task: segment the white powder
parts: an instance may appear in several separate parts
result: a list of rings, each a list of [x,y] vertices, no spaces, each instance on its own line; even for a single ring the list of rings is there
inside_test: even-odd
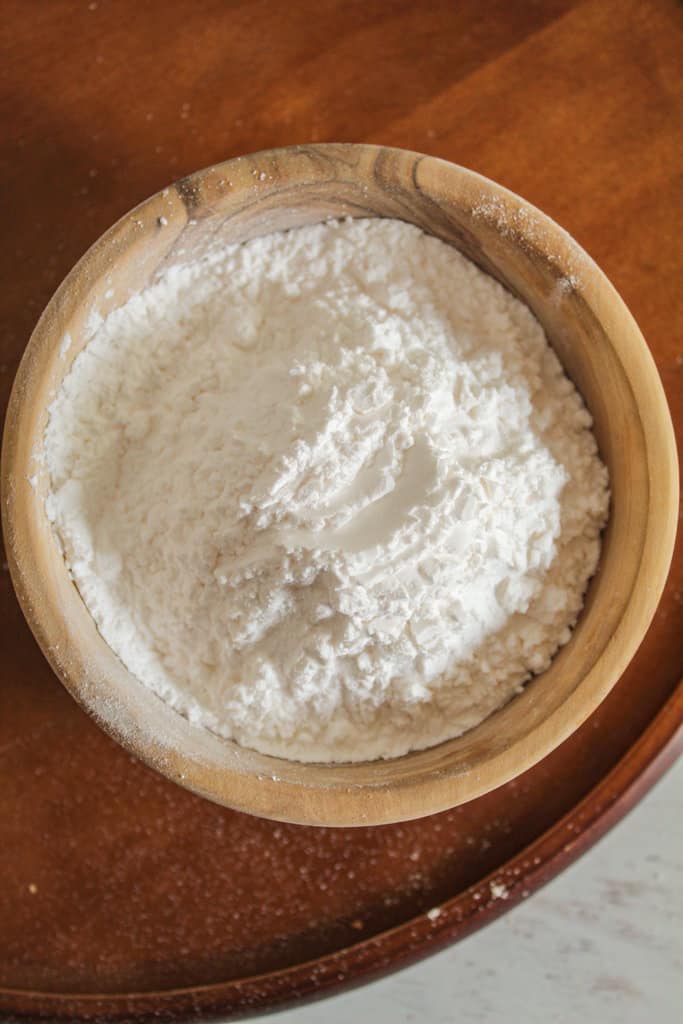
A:
[[[108,317],[76,360],[51,408],[44,446],[53,489],[46,503],[74,579],[104,638],[138,679],[194,722],[266,753],[305,760],[353,760],[399,755],[459,735],[504,703],[566,643],[597,561],[608,502],[606,470],[597,456],[589,415],[528,308],[452,248],[397,220],[356,220],[309,227],[222,249],[198,263],[169,269],[160,281]]]

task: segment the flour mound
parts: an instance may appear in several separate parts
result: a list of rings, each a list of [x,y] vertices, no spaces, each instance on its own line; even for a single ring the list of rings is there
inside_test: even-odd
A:
[[[103,637],[137,678],[194,723],[266,753],[304,760],[357,760],[399,755],[459,735],[510,699],[533,673],[541,672],[568,639],[596,564],[608,506],[607,473],[598,457],[589,414],[528,309],[457,251],[402,221],[358,219],[312,226],[221,249],[196,264],[170,268],[159,281],[106,319],[74,363],[52,405],[44,442],[52,489],[46,505],[75,582]]]

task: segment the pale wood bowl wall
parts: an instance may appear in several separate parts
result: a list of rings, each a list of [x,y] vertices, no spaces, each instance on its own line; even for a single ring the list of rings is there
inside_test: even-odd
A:
[[[108,231],[81,260],[56,293],[36,327],[17,374],[6,421],[2,462],[3,518],[9,564],[16,591],[31,629],[59,678],[102,727],[143,760],[173,780],[219,803],[271,818],[312,824],[351,825],[382,823],[426,815],[472,799],[526,770],[570,735],[606,696],[635,652],[654,613],[668,571],[677,521],[678,483],[674,436],[665,397],[651,356],[634,320],[602,272],[560,227],[515,195],[464,168],[413,153],[361,145],[312,145],[260,153],[221,164],[186,178],[142,204]],[[194,727],[138,682],[124,667],[102,639],[67,572],[42,506],[48,480],[38,458],[50,399],[87,339],[91,313],[107,314],[149,283],[164,267],[221,242],[240,241],[272,231],[345,215],[398,217],[456,246],[524,300],[541,321],[562,363],[582,393],[594,417],[596,434],[611,475],[612,507],[599,568],[574,635],[549,668],[508,705],[464,736],[394,760],[347,765],[306,765],[256,754]],[[61,344],[66,332],[72,339],[67,351]]]

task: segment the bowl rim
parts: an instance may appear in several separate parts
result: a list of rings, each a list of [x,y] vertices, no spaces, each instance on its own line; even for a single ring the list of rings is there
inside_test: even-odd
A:
[[[0,478],[3,526],[9,570],[22,611],[43,652],[61,682],[106,732],[146,763],[179,784],[207,798],[236,809],[279,820],[318,825],[362,825],[387,823],[436,813],[476,797],[509,781],[546,756],[582,724],[609,692],[637,650],[656,609],[670,566],[678,518],[678,467],[673,427],[662,384],[647,344],[626,305],[600,268],[559,225],[523,198],[478,173],[445,160],[409,151],[365,144],[322,143],[271,149],[217,163],[191,174],[140,203],[100,236],[70,271],[48,303],[29,340],[14,381],[4,426]],[[584,300],[604,315],[608,306],[613,330],[620,330],[619,345],[632,361],[631,383],[641,416],[650,486],[658,482],[658,500],[650,500],[639,572],[615,634],[594,665],[563,704],[529,729],[528,733],[482,763],[453,772],[427,772],[409,780],[348,785],[347,765],[326,765],[328,782],[292,781],[267,766],[298,764],[305,775],[308,765],[260,755],[263,771],[200,763],[139,724],[130,708],[111,708],[85,675],[76,678],[67,652],[55,646],[46,625],[43,580],[48,567],[40,560],[36,543],[23,543],[27,537],[35,540],[28,446],[22,442],[28,430],[28,412],[41,369],[60,343],[59,312],[63,298],[94,266],[110,257],[111,245],[118,245],[132,216],[157,215],[161,198],[174,190],[185,205],[200,192],[202,182],[208,173],[230,178],[243,162],[266,167],[284,155],[305,152],[324,159],[340,153],[374,156],[394,154],[473,182],[496,201],[529,211],[563,252],[568,240],[591,273]],[[181,717],[159,701],[176,719]]]

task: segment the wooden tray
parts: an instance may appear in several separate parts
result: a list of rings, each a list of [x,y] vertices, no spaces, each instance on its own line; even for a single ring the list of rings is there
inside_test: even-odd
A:
[[[0,93],[5,120],[0,142],[4,240],[0,252],[0,398],[5,404],[14,370],[37,316],[60,279],[91,241],[135,202],[183,174],[229,156],[306,139],[371,141],[428,151],[473,167],[524,195],[566,226],[601,264],[630,305],[657,359],[678,429],[683,426],[683,350],[673,327],[682,319],[679,153],[682,15],[675,3],[612,0],[433,5],[325,2],[234,4],[205,0],[184,4],[7,2]],[[0,581],[0,1019],[17,1020],[149,1022],[227,1017],[334,990],[388,970],[463,936],[526,896],[583,851],[641,795],[682,746],[683,698],[683,554],[680,543],[660,610],[634,663],[600,709],[571,740],[518,781],[454,811],[414,823],[359,830],[319,830],[264,822],[215,807],[166,782],[130,758],[95,727],[54,679],[25,626],[5,571]]]

